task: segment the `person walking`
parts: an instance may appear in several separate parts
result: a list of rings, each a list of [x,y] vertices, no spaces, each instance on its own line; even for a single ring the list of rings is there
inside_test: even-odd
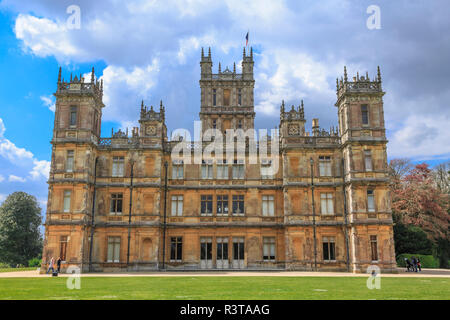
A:
[[[421,265],[420,258],[417,258],[417,266],[420,273],[421,271]]]
[[[57,264],[57,272],[60,273],[61,264],[61,260],[62,261],[60,257],[58,257]]]
[[[412,258],[413,270],[414,272],[418,272],[417,265],[417,258],[413,256]]]
[[[54,258],[52,257],[49,263],[49,267],[46,274],[48,274],[51,269],[53,274],[55,272],[54,267]]]

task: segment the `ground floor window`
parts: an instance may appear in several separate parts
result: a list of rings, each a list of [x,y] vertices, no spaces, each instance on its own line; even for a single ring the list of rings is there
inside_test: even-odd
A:
[[[371,260],[373,261],[377,261],[378,259],[377,241],[377,236],[375,235],[371,235],[370,238],[371,256]]]
[[[182,237],[171,237],[170,258],[170,260],[175,261],[181,261],[182,259]]]
[[[121,241],[120,237],[115,236],[113,237],[108,237],[108,247],[107,258],[107,262],[119,262],[120,260],[120,245]]]
[[[275,237],[264,237],[263,240],[263,260],[268,261],[274,261],[275,259]]]
[[[333,237],[323,237],[323,260],[326,261],[332,261],[336,260],[335,255],[335,238]]]
[[[63,262],[64,261],[66,260],[66,253],[67,249],[68,237],[66,236],[61,236],[60,239],[60,254],[59,256]]]

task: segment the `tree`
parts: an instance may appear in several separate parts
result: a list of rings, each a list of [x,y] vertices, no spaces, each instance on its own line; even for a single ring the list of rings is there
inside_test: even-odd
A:
[[[443,193],[450,194],[450,161],[445,162],[438,165],[433,169],[433,178],[438,189]]]
[[[433,180],[431,171],[426,163],[422,163],[415,166],[402,180],[400,187],[394,188],[392,198],[392,208],[402,223],[415,225],[420,227],[435,241],[440,238],[447,238],[450,220],[448,209],[449,204],[448,199],[448,195],[443,194],[436,188]]]
[[[8,196],[0,207],[0,261],[9,264],[20,264],[27,265],[29,260],[38,256],[42,251],[42,237],[39,229],[42,221],[41,214],[41,209],[38,204],[35,197],[23,192],[14,192]]]
[[[427,236],[427,235],[420,227],[411,225],[406,225],[396,220],[393,229],[394,233],[395,251],[397,256],[404,253],[413,253],[418,254],[429,255],[433,253],[433,243]]]
[[[389,173],[392,181],[400,182],[399,181],[412,169],[412,165],[410,159],[406,158],[398,158],[390,160],[389,165]]]

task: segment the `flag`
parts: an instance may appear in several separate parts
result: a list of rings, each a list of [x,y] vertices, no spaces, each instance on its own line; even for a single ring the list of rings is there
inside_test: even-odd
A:
[[[249,32],[247,32],[246,37],[246,46],[248,46]]]

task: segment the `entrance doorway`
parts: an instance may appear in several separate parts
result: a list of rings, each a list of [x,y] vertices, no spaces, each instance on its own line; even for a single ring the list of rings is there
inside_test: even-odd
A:
[[[210,237],[201,237],[200,240],[201,251],[200,258],[200,268],[203,269],[207,269],[212,268],[212,238]]]
[[[245,253],[244,246],[244,237],[234,237],[233,240],[233,259],[232,264],[233,268],[238,269],[243,269],[244,267],[244,251]]]
[[[219,269],[225,269],[229,268],[228,253],[228,238],[224,237],[218,237],[217,239],[216,237],[217,244],[217,248],[216,267]]]

